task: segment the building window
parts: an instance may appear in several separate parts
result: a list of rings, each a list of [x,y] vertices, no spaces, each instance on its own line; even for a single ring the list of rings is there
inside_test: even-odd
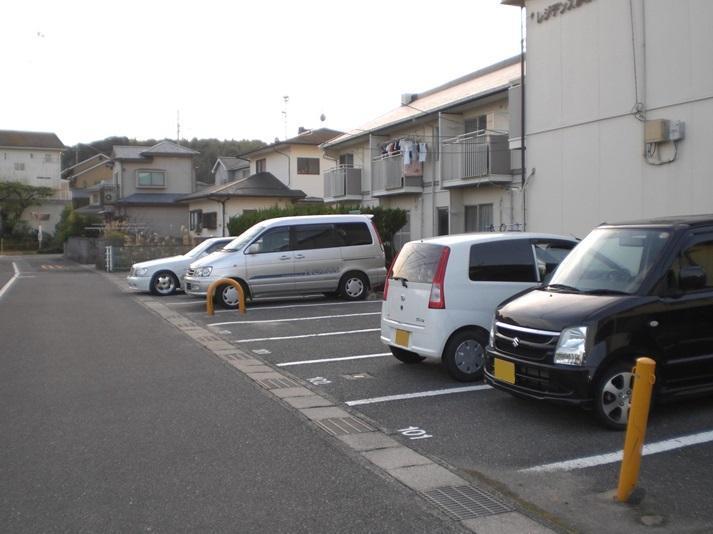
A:
[[[319,158],[303,158],[297,157],[297,174],[318,175],[320,172],[320,162]]]
[[[262,159],[256,160],[255,164],[256,166],[256,173],[265,172],[266,172],[266,160],[267,159],[263,158]]]
[[[485,130],[487,129],[487,115],[481,115],[476,117],[465,119],[465,133],[475,132]]]
[[[25,169],[25,164],[22,162],[15,162],[14,165],[14,169],[17,171],[24,171]]]
[[[477,232],[490,231],[494,230],[493,224],[493,204],[481,204],[479,205],[475,205],[465,206],[465,232]]]
[[[51,178],[52,177],[42,176],[38,176],[37,179],[42,180],[50,180]]]
[[[354,158],[353,154],[349,153],[345,154],[343,154],[339,156],[339,166],[346,167],[350,167],[350,168],[354,166]]]
[[[449,234],[449,211],[448,207],[437,207],[437,235],[440,236]]]
[[[44,156],[44,162],[49,163],[53,161],[53,155],[50,153],[45,153]]]
[[[189,230],[197,233],[200,233],[202,229],[202,210],[198,209],[199,210],[191,210],[189,213]]]
[[[137,171],[137,187],[165,187],[165,171]]]
[[[217,212],[209,212],[207,213],[203,213],[201,219],[201,224],[203,228],[210,229],[217,229]]]

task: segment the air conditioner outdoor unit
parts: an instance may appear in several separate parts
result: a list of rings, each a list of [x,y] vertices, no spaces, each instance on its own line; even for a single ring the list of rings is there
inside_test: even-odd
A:
[[[112,189],[106,189],[102,191],[102,203],[105,205],[114,204],[116,200],[116,194],[114,190]]]

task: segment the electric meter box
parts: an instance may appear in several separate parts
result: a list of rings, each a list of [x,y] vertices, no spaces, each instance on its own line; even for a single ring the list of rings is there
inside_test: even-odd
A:
[[[671,141],[677,141],[684,138],[685,134],[685,123],[679,120],[655,119],[645,121],[645,143],[657,143]]]

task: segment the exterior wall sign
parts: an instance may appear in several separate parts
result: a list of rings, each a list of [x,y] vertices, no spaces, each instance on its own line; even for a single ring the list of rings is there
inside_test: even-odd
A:
[[[536,18],[538,23],[541,23],[571,10],[579,7],[586,3],[590,3],[593,0],[566,0],[564,1],[556,2],[547,6],[543,12],[538,11],[531,14],[531,18]]]

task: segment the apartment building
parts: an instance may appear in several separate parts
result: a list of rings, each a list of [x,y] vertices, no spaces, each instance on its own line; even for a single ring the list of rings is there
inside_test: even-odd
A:
[[[408,240],[457,233],[520,228],[522,224],[519,165],[519,90],[520,58],[511,58],[422,93],[401,95],[401,106],[322,145],[326,156],[334,164],[323,172],[325,202],[401,208],[408,212],[408,223],[397,236],[398,245]]]

